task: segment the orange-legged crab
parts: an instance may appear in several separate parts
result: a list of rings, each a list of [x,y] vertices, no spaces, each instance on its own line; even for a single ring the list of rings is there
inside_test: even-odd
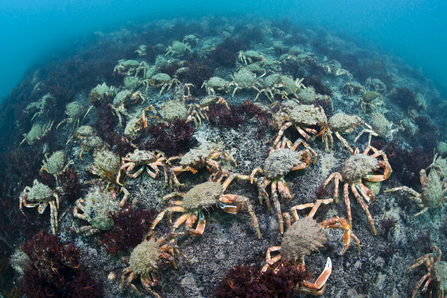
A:
[[[444,202],[447,198],[444,193],[447,191],[447,183],[445,180],[444,174],[435,167],[427,175],[425,170],[423,169],[420,170],[420,180],[422,187],[422,193],[417,192],[411,188],[404,186],[394,188],[385,190],[386,193],[389,192],[402,190],[408,192],[413,195],[409,199],[416,202],[423,209],[411,217],[411,219],[420,215],[423,214],[430,209],[436,208]]]
[[[433,280],[436,285],[438,294],[438,298],[443,298],[446,290],[447,292],[447,263],[440,260],[442,253],[440,249],[436,246],[431,247],[438,252],[438,256],[435,262],[434,258],[433,253],[429,253],[417,259],[415,263],[411,266],[410,266],[408,270],[411,270],[421,265],[425,262],[426,267],[428,272],[417,282],[412,293],[411,298],[415,297],[420,286],[427,280],[425,284],[421,293],[425,293],[428,289],[428,287]],[[430,291],[429,297],[432,297],[432,292]]]
[[[365,212],[372,228],[374,235],[377,235],[373,219],[368,209],[368,204],[375,199],[375,193],[364,185],[363,181],[376,182],[380,182],[386,180],[392,172],[392,169],[384,152],[380,151],[373,147],[368,146],[363,153],[358,153],[358,148],[355,150],[353,155],[343,164],[341,173],[335,172],[330,175],[323,184],[324,188],[334,178],[334,200],[338,202],[338,192],[340,180],[344,182],[344,189],[343,193],[347,211],[350,226],[352,229],[352,219],[349,195],[349,187],[360,205]],[[383,168],[383,174],[378,174],[374,173],[380,168]],[[372,151],[371,155],[368,154]]]
[[[363,86],[359,83],[355,81],[348,81],[343,85],[343,89],[346,89],[346,96],[357,94],[366,92],[366,90],[364,86]]]
[[[273,213],[266,187],[271,183],[271,198],[277,211],[277,213],[281,235],[284,231],[283,222],[283,217],[281,213],[281,207],[278,198],[278,190],[281,197],[289,201],[292,197],[285,181],[284,177],[290,172],[306,168],[311,162],[311,154],[315,153],[303,140],[299,139],[293,145],[289,140],[285,139],[283,141],[270,151],[269,157],[265,160],[263,169],[259,168],[255,168],[250,175],[250,179],[253,184],[255,173],[260,172],[264,174],[264,176],[257,179],[260,204],[264,199],[271,214]],[[302,143],[307,149],[295,152],[296,148]],[[290,149],[285,148],[286,144]]]
[[[350,245],[350,239],[353,238],[360,251],[360,242],[357,237],[353,234],[347,222],[342,218],[336,217],[326,220],[319,224],[313,217],[320,205],[332,203],[332,199],[326,200],[318,200],[314,203],[305,204],[293,207],[292,212],[295,221],[291,226],[290,221],[290,215],[287,213],[283,213],[287,219],[288,229],[283,236],[281,246],[276,246],[268,248],[266,255],[266,264],[262,269],[263,272],[280,260],[298,263],[298,267],[304,268],[304,258],[323,245],[327,239],[324,235],[323,230],[327,228],[340,229],[344,229],[344,246],[341,254],[344,254]],[[325,284],[331,273],[332,269],[331,259],[328,257],[326,265],[322,273],[317,279],[315,283],[305,281],[296,287],[296,292],[302,294],[317,295],[321,295],[325,289]],[[296,210],[300,210],[312,207],[312,209],[307,217],[299,219]],[[281,252],[274,257],[270,255],[274,252]]]
[[[334,60],[330,60],[328,63],[321,65],[325,71],[325,72],[329,74],[333,74],[334,76],[347,75],[350,82],[353,78],[353,75],[347,70],[342,68],[342,65],[337,61],[333,59]]]
[[[171,193],[163,198],[164,201],[177,196],[184,198],[179,201],[173,201],[171,205],[163,209],[153,222],[152,228],[153,230],[167,211],[169,215],[170,220],[173,212],[179,212],[184,213],[171,225],[174,232],[181,224],[185,223],[186,230],[193,236],[200,236],[204,231],[206,223],[204,211],[215,206],[220,208],[228,213],[234,214],[239,213],[242,209],[244,204],[246,204],[259,239],[261,235],[257,218],[254,212],[251,204],[248,198],[243,196],[232,194],[224,194],[225,190],[234,178],[249,180],[249,176],[225,172],[216,180],[198,184],[186,193],[178,192]],[[227,177],[224,183],[220,183],[223,177]],[[192,227],[197,220],[198,222],[196,228]]]
[[[126,175],[132,178],[137,178],[146,169],[148,175],[155,179],[158,177],[159,173],[158,167],[163,167],[165,172],[165,184],[167,183],[166,164],[165,166],[166,157],[164,153],[156,149],[154,152],[143,150],[136,149],[133,153],[129,153],[122,159],[122,163],[119,170],[116,178],[116,182],[120,185],[120,177],[122,169],[126,172]],[[137,166],[142,166],[139,170],[132,174],[131,171]],[[149,166],[154,170],[154,172],[150,171]]]
[[[143,288],[152,295],[158,298],[162,297],[155,292],[151,288],[157,285],[158,281],[155,275],[156,272],[163,264],[172,265],[177,268],[174,257],[174,251],[187,259],[174,242],[170,241],[169,243],[162,245],[168,238],[171,238],[176,235],[170,235],[164,236],[158,239],[154,236],[153,231],[146,235],[144,241],[134,248],[130,256],[122,258],[129,266],[124,269],[119,287],[121,293],[125,284],[128,285],[140,296],[146,296],[131,282],[139,275]]]
[[[224,158],[233,162],[237,167],[237,164],[235,160],[225,152],[217,148],[199,148],[195,149],[192,149],[187,153],[183,156],[178,156],[170,157],[166,162],[170,167],[170,183],[172,188],[172,182],[176,186],[184,186],[178,180],[177,175],[185,171],[189,171],[195,174],[198,170],[202,168],[207,167],[210,172],[216,170],[220,171],[221,169],[220,165],[215,161],[218,157],[222,156]],[[180,159],[179,166],[172,166],[171,162],[176,159]]]
[[[328,150],[328,142],[326,139],[328,137],[332,145],[333,141],[331,134],[333,131],[337,137],[345,146],[345,147],[349,149],[353,155],[354,151],[345,139],[341,135],[341,133],[349,133],[353,131],[357,127],[360,125],[364,125],[371,131],[372,127],[366,123],[359,117],[355,115],[348,115],[344,113],[337,113],[330,118],[328,122],[328,133],[323,135],[323,141],[326,145],[326,150]]]
[[[277,137],[273,145],[276,146],[279,142],[284,133],[287,128],[293,125],[298,131],[307,141],[311,140],[310,134],[316,135],[316,137],[323,135],[329,130],[327,118],[324,111],[320,106],[316,107],[312,105],[306,105],[302,104],[304,105],[299,105],[292,109],[287,113],[281,113],[280,117],[287,121],[280,129],[278,133]],[[316,126],[321,126],[321,131],[319,132],[314,128],[312,128]],[[323,138],[323,141],[327,142],[327,138]]]
[[[37,180],[34,180],[32,187],[26,186],[22,192],[19,199],[19,207],[22,213],[24,214],[22,207],[22,205],[28,208],[33,208],[37,206],[39,214],[43,214],[47,206],[50,205],[50,209],[51,225],[53,234],[56,234],[58,227],[58,220],[57,218],[58,214],[59,202],[59,198],[58,191],[52,189],[46,185],[41,183]]]

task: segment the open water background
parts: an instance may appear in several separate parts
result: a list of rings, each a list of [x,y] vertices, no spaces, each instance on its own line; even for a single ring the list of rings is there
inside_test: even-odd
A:
[[[326,0],[301,1],[231,0],[196,1],[111,0],[16,0],[12,1],[0,0],[0,49],[1,65],[0,78],[0,99],[8,95],[13,88],[18,85],[27,69],[36,63],[43,64],[54,56],[60,56],[88,41],[95,31],[109,32],[129,25],[133,22],[182,16],[187,17],[199,17],[203,15],[241,15],[261,16],[267,19],[279,19],[288,18],[294,23],[313,27],[318,26],[342,34],[343,38],[352,38],[357,41],[370,42],[382,48],[389,53],[402,58],[410,65],[423,72],[425,76],[434,82],[443,95],[447,97],[447,55],[445,54],[447,46],[447,1],[371,0],[330,1]]]

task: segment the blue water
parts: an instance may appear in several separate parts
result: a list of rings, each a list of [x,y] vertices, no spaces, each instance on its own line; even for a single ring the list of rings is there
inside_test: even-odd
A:
[[[440,91],[447,90],[447,59],[445,52],[447,45],[447,17],[447,4],[443,1],[409,1],[405,0],[385,1],[376,0],[356,1],[327,1],[323,0],[305,1],[227,1],[166,1],[116,0],[112,1],[68,0],[20,0],[10,1],[0,0],[0,26],[1,30],[0,51],[2,66],[0,73],[0,98],[4,98],[21,80],[26,70],[36,63],[42,64],[53,56],[74,48],[94,32],[115,30],[139,20],[148,20],[181,16],[188,17],[206,15],[242,15],[261,16],[267,19],[289,18],[294,23],[312,26],[318,25],[355,39],[368,41],[384,49],[389,53],[400,57],[417,70],[421,70],[427,78],[434,81]]]

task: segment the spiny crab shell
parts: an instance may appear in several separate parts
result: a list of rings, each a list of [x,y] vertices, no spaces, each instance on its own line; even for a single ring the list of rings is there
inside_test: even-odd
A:
[[[157,268],[160,261],[162,252],[160,246],[156,240],[148,240],[144,241],[135,247],[130,256],[129,264],[135,274],[143,274],[152,272],[153,270]]]
[[[156,155],[149,151],[143,150],[135,150],[133,153],[129,154],[128,158],[133,162],[137,164],[142,164],[149,163],[155,160],[156,160]]]
[[[185,120],[187,119],[189,114],[188,110],[182,102],[174,100],[167,100],[164,106],[163,105],[163,110],[159,113],[162,115],[163,119],[167,121],[168,122],[172,122],[176,118],[183,119],[181,120]]]
[[[281,255],[284,260],[295,261],[318,250],[318,248],[323,246],[327,239],[326,238],[319,223],[314,219],[310,217],[304,217],[292,224],[284,234],[281,246]]]
[[[352,127],[356,124],[358,123],[358,119],[354,116],[345,114],[346,113],[337,113],[330,118],[328,122],[329,128],[333,131],[342,131],[348,129]]]
[[[27,196],[26,200],[29,202],[48,202],[53,200],[54,199],[53,194],[53,190],[48,186],[44,184],[39,182],[32,187],[28,193]]]
[[[447,263],[444,261],[439,261],[434,263],[430,271],[430,277],[432,278],[439,283],[439,289],[443,291],[447,291]]]
[[[196,186],[186,193],[185,197],[184,197],[182,206],[187,210],[200,209],[206,208],[214,205],[218,203],[221,196],[223,192],[223,188],[221,184],[216,182],[206,182]]]
[[[309,154],[305,151],[299,152],[295,152],[291,150],[287,149],[277,149],[265,160],[263,170],[265,175],[267,179],[272,180],[276,180],[284,176],[293,170],[292,169],[299,165],[303,163],[303,154]]]
[[[320,125],[326,122],[325,116],[321,112],[319,109],[312,105],[299,105],[291,111],[290,110],[289,117],[293,123],[308,126],[313,126]]]
[[[364,154],[357,154],[350,157],[343,165],[342,169],[341,174],[345,182],[352,183],[361,179],[368,175],[373,173],[373,171],[379,168],[380,164],[379,160],[368,155]]]
[[[206,166],[206,162],[210,156],[213,151],[214,150],[203,148],[199,149],[193,149],[191,150],[183,156],[179,163],[183,166],[190,166],[198,169]]]
[[[440,176],[437,171],[432,170],[428,175],[426,183],[421,196],[424,205],[432,209],[436,208],[439,204],[440,201],[443,197],[443,184],[441,180]]]

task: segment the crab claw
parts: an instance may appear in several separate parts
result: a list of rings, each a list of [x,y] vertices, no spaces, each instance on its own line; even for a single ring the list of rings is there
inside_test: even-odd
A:
[[[326,265],[322,273],[321,274],[314,283],[308,282],[309,281],[304,281],[300,284],[303,286],[299,288],[295,291],[298,293],[308,295],[322,295],[325,289],[326,282],[330,275],[332,270],[332,263],[330,258],[328,256]]]

